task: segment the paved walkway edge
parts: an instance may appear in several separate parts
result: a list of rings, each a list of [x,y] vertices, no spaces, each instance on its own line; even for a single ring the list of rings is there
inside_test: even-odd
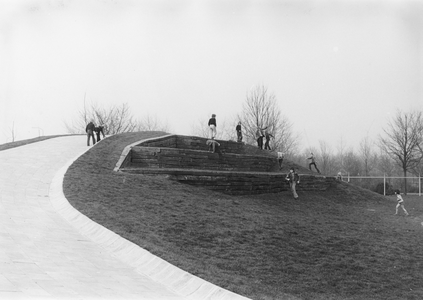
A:
[[[148,251],[125,239],[99,224],[93,221],[75,209],[67,200],[63,192],[63,182],[64,176],[67,170],[71,165],[80,155],[71,160],[56,173],[50,185],[50,201],[57,212],[83,235],[96,243],[112,255],[127,265],[133,267],[137,273],[147,276],[169,288],[187,299],[198,300],[196,299],[213,300],[245,300],[249,299],[215,285],[185,271],[152,254]]]
[[[160,136],[146,139],[140,140],[129,145],[125,147],[121,154],[121,155],[114,169],[114,171],[118,172],[122,165],[125,161],[129,152],[130,152],[133,147],[138,145],[144,142],[152,140],[155,140],[159,138],[164,138],[173,136],[177,136],[174,134],[168,134],[166,135]]]

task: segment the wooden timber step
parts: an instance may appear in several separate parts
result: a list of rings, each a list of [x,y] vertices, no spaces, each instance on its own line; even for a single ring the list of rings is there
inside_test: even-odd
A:
[[[147,168],[151,167],[158,168],[173,168],[204,169],[227,170],[268,172],[278,169],[278,164],[276,158],[267,156],[258,156],[228,153],[219,154],[207,151],[173,148],[144,147],[140,146],[136,146],[131,149],[131,157],[129,167]]]
[[[275,193],[289,190],[289,186],[285,180],[286,174],[284,173],[265,172],[219,171],[207,170],[185,169],[179,169],[133,168],[124,168],[122,172],[133,174],[168,175],[169,179],[192,185],[199,186],[233,195],[257,194],[264,193]],[[307,174],[300,174],[300,183],[297,187],[298,191],[325,191],[329,186],[335,182],[335,178],[331,177],[327,178],[323,176],[315,176]]]

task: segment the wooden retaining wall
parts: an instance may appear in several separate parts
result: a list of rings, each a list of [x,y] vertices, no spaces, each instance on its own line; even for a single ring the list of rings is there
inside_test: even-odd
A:
[[[208,151],[208,147],[206,144],[207,138],[198,137],[192,136],[187,136],[175,135],[168,137],[158,138],[154,140],[150,140],[140,143],[139,146],[150,147],[171,148],[186,149],[193,150]],[[239,143],[234,141],[229,141],[217,140],[220,144],[222,150],[226,153],[241,154],[245,154],[245,148],[243,143]]]
[[[202,186],[212,190],[234,195],[245,195],[250,194],[273,193],[290,190],[285,178],[286,172],[282,173],[279,169],[276,157],[269,152],[249,147],[247,155],[247,148],[244,144],[231,141],[219,141],[224,154],[210,153],[206,144],[207,139],[198,137],[172,135],[164,137],[146,140],[130,148],[117,170],[134,174],[167,174],[170,179],[196,186]],[[297,189],[299,191],[322,191],[327,189],[336,179],[310,175],[308,170],[304,169],[305,174],[301,175],[301,182]],[[291,162],[284,162],[286,167],[291,166]]]
[[[169,179],[196,186],[204,187],[215,191],[219,191],[227,194],[236,195],[261,194],[264,193],[276,193],[284,191],[289,191],[289,185],[285,179],[286,174],[278,173],[242,172],[195,170],[173,169],[128,169],[124,172],[135,174],[165,174],[169,176]],[[300,183],[297,187],[297,191],[324,191],[337,181],[334,177],[316,177],[312,175],[302,175],[300,178]]]
[[[148,147],[134,146],[131,151],[131,161],[127,163],[126,168],[167,168],[190,169],[211,170],[244,171],[271,172],[278,169],[277,159],[265,156],[260,157],[249,155],[245,155],[229,153],[220,154],[207,151],[194,150],[175,148],[166,148]]]

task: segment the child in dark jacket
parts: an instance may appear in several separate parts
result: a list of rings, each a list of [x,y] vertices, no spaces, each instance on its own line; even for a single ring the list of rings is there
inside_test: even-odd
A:
[[[86,128],[87,138],[87,146],[90,146],[90,138],[92,138],[93,144],[94,146],[96,142],[95,139],[94,134],[95,126],[92,120],[87,124]]]
[[[242,142],[243,137],[242,134],[241,122],[240,121],[236,127],[237,138],[237,142]]]
[[[104,130],[104,126],[102,125],[97,126],[99,127],[95,127],[94,131],[96,132],[97,140],[98,143],[101,140],[100,135],[101,134],[102,134],[104,139],[105,137]]]
[[[215,138],[217,134],[217,128],[216,130],[217,125],[216,120],[216,115],[214,114],[211,115],[213,116],[209,119],[208,124],[210,131],[211,139]]]

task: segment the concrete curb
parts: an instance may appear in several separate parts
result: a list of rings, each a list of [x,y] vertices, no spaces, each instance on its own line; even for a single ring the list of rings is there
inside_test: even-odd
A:
[[[57,171],[51,183],[49,192],[51,204],[59,214],[83,235],[97,244],[107,252],[135,270],[138,273],[146,276],[174,291],[181,296],[193,300],[201,299],[210,300],[243,300],[250,299],[217,286],[187,272],[150,253],[150,252],[125,239],[99,224],[93,221],[75,209],[67,200],[63,192],[63,182],[64,176],[67,170],[75,160],[83,154],[82,153],[64,165],[61,169]],[[132,146],[149,139],[145,139],[127,146],[123,152],[115,169],[123,162],[122,157],[126,155],[125,150],[129,151]]]
[[[121,154],[119,159],[114,169],[115,172],[118,172],[124,162],[127,157],[128,154],[131,150],[131,148],[143,142],[144,142],[152,140],[156,140],[158,138],[163,138],[168,137],[175,136],[175,134],[167,134],[169,135],[165,135],[157,137],[156,137],[140,140],[129,145],[125,147]]]

